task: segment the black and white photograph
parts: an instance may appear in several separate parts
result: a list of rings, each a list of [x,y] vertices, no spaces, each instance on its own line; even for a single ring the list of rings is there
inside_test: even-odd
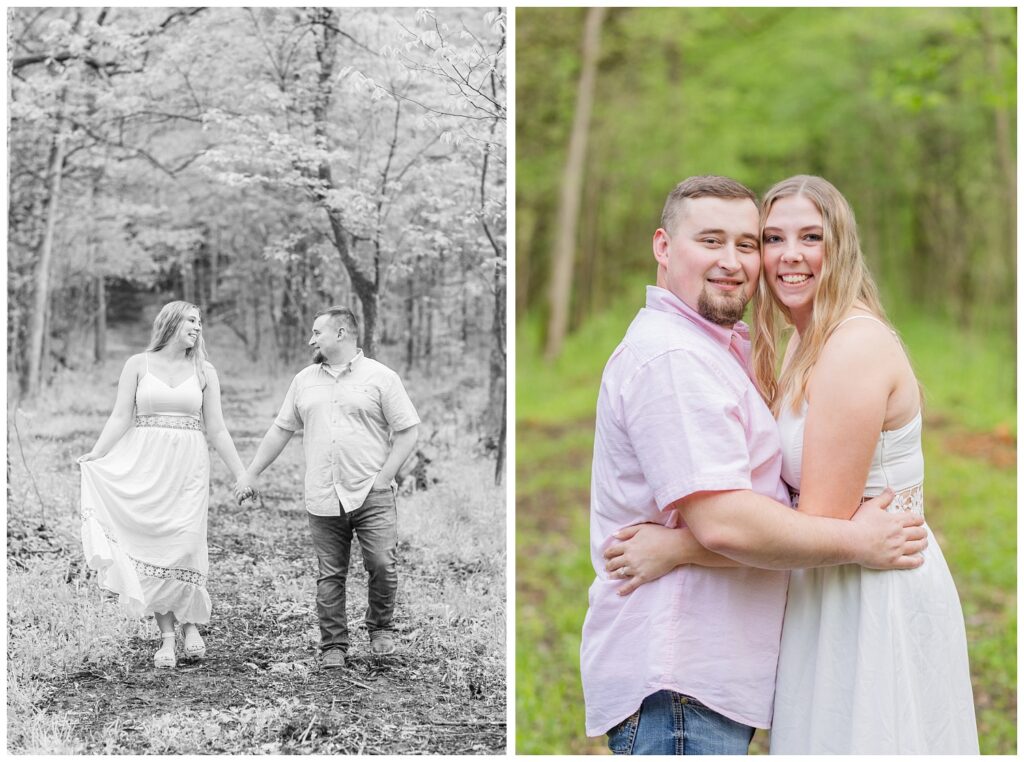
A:
[[[8,9],[7,442],[7,752],[13,754],[506,754],[506,407],[507,14],[504,8],[142,7],[17,7]]]

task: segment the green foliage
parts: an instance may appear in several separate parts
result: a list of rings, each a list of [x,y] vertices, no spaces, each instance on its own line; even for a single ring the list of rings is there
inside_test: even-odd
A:
[[[888,297],[969,323],[1007,330],[1014,305],[1016,10],[1007,8],[611,8],[601,32],[601,56],[589,142],[573,300],[576,327],[614,298],[624,278],[649,267],[644,253],[668,190],[686,176],[707,173],[732,175],[760,193],[785,176],[800,173],[823,174],[848,197],[858,217],[863,248]],[[543,308],[557,197],[577,88],[582,20],[580,9],[519,8],[517,14],[517,226],[520,319]]]
[[[642,282],[625,285],[605,313],[585,323],[567,343],[562,357],[549,366],[540,359],[539,326],[533,316],[520,324],[517,348],[517,500],[516,533],[517,607],[516,676],[517,752],[532,754],[579,754],[605,751],[604,740],[585,738],[578,655],[581,629],[593,574],[589,554],[589,490],[594,408],[602,368],[642,301]],[[925,437],[927,513],[957,585],[964,610],[982,753],[1011,755],[1016,749],[1016,457],[1014,383],[1014,352],[1004,336],[966,333],[954,324],[898,310],[895,318],[927,395]],[[762,734],[757,735],[753,752],[766,752]]]

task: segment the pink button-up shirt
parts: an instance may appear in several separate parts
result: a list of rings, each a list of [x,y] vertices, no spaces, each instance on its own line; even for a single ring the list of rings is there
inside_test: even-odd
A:
[[[591,490],[591,557],[597,576],[591,588],[581,647],[581,667],[588,736],[605,733],[637,710],[645,697],[665,688],[693,697],[719,713],[749,726],[769,728],[789,573],[751,568],[680,567],[624,597],[615,594],[622,580],[609,578],[602,555],[618,529],[641,522],[682,525],[677,512],[666,507],[694,492],[750,489],[789,505],[788,493],[781,479],[780,440],[775,421],[748,376],[749,338],[742,322],[733,329],[710,323],[667,290],[650,286],[646,302],[605,367],[598,401]]]

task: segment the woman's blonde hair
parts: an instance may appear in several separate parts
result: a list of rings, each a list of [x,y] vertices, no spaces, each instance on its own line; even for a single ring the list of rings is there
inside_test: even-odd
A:
[[[174,336],[190,311],[194,310],[201,315],[201,310],[197,305],[184,301],[172,301],[163,306],[154,321],[150,342],[146,351],[155,352],[164,348]],[[204,364],[207,359],[207,354],[201,330],[194,345],[184,353],[192,362],[201,385],[205,390],[206,378]]]
[[[828,338],[854,305],[858,301],[891,329],[891,325],[881,304],[877,287],[867,267],[860,247],[854,214],[848,202],[833,185],[819,176],[799,175],[781,181],[770,188],[762,200],[760,212],[760,234],[763,247],[765,224],[773,204],[781,198],[801,196],[811,201],[822,215],[823,241],[823,256],[809,324],[787,366],[776,381],[777,352],[781,331],[776,318],[780,312],[788,325],[794,324],[789,311],[777,298],[767,283],[763,267],[754,298],[754,336],[752,353],[755,375],[762,394],[776,416],[786,400],[796,412],[805,398],[809,376]]]

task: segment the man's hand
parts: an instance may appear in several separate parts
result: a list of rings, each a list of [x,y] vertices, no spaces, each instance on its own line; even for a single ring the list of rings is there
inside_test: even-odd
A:
[[[382,471],[376,477],[372,485],[371,490],[378,490],[391,489],[391,484],[394,478],[394,474],[386,478]]]
[[[248,472],[243,472],[234,485],[232,491],[237,503],[240,504],[246,500],[254,498],[257,493],[255,480]]]
[[[618,595],[627,595],[642,585],[661,577],[685,561],[680,558],[681,533],[689,533],[684,529],[669,529],[658,524],[647,523],[627,527],[613,536],[620,541],[611,545],[604,551],[604,556],[608,561],[604,567],[611,577],[626,580],[617,591]]]
[[[888,489],[879,496],[863,503],[850,521],[862,531],[863,540],[858,563],[867,568],[882,570],[914,569],[925,563],[921,553],[928,545],[927,534],[923,516],[907,512],[888,513],[884,510],[893,499],[893,492]]]

